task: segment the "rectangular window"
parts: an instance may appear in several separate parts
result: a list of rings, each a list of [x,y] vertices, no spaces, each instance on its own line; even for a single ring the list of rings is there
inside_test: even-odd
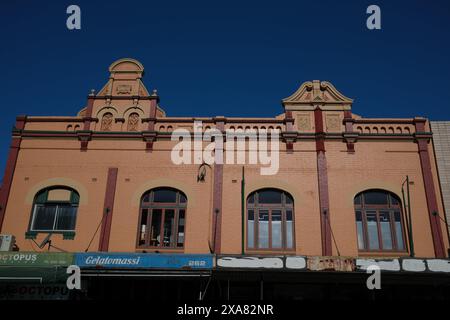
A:
[[[373,250],[377,250],[380,249],[379,244],[378,229],[377,216],[375,211],[368,211],[366,212],[367,222],[367,230],[369,239],[369,248]]]
[[[65,205],[67,206],[57,206],[56,226],[55,230],[75,230],[75,225],[77,208],[69,205]]]
[[[395,228],[396,233],[397,249],[400,250],[405,250],[404,238],[403,235],[402,230],[401,215],[399,211],[395,211],[397,212],[394,212]]]
[[[177,247],[182,247],[184,246],[185,228],[185,211],[184,209],[180,209],[179,212],[178,228],[177,243]]]
[[[357,231],[358,243],[358,247],[360,250],[364,250],[365,248],[364,237],[363,230],[363,226],[362,215],[361,211],[356,211],[356,217]]]
[[[382,241],[383,249],[386,250],[392,250],[393,248],[392,234],[391,227],[390,215],[389,211],[381,211],[379,215],[380,221],[380,225]]]
[[[34,230],[53,230],[57,207],[56,205],[36,205],[35,210],[36,210],[34,218],[33,229]]]
[[[388,196],[385,192],[373,191],[369,191],[364,194],[364,200],[366,205],[383,205],[388,204]]]
[[[272,220],[271,224],[272,230],[272,248],[278,249],[282,247],[282,217],[281,210],[272,210],[271,215]]]
[[[293,247],[293,215],[291,210],[286,210],[286,246],[288,249],[292,249]]]
[[[154,197],[153,201],[157,203],[175,203],[177,194],[175,191],[166,189],[164,189],[160,190],[154,191]]]
[[[173,209],[167,209],[165,210],[164,219],[164,237],[163,246],[166,247],[174,247],[175,245],[175,213]]]
[[[150,246],[160,246],[161,244],[161,237],[160,239],[161,228],[162,210],[160,209],[153,209],[152,212],[152,218],[150,234]]]
[[[33,231],[71,231],[75,230],[76,215],[77,211],[77,207],[72,206],[68,204],[40,204],[35,206],[35,210],[33,223],[32,228]]]
[[[254,211],[252,210],[248,210],[248,214],[247,231],[247,239],[248,247],[250,248],[254,248]]]
[[[147,228],[148,210],[149,209],[144,209],[142,210],[141,219],[140,231],[139,240],[139,245],[145,245],[146,241],[145,237],[146,237]]]
[[[269,214],[268,210],[259,210],[258,225],[258,247],[263,249],[269,247]]]
[[[282,193],[279,192],[275,190],[266,190],[264,191],[260,191],[258,194],[258,201],[259,203],[272,204],[278,204],[282,203]]]

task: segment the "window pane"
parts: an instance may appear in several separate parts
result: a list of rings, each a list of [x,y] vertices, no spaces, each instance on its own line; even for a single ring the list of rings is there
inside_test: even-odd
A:
[[[254,193],[252,194],[248,197],[248,202],[249,204],[253,204],[254,202]]]
[[[269,215],[268,210],[259,210],[259,219],[258,226],[259,230],[258,235],[258,247],[261,248],[268,248],[269,242]]]
[[[177,245],[179,247],[183,247],[184,243],[185,229],[185,211],[184,209],[180,209],[179,212],[178,228]]]
[[[187,198],[182,194],[180,194],[180,203],[186,203],[187,202]]]
[[[143,197],[142,202],[149,202],[150,200],[150,192],[146,193]]]
[[[289,249],[293,248],[293,218],[292,220],[293,215],[291,210],[286,210],[286,247]]]
[[[153,201],[155,202],[164,203],[175,203],[176,201],[176,194],[178,194],[174,191],[169,189],[160,189],[154,191],[154,197]]]
[[[140,231],[139,240],[139,245],[144,245],[146,241],[145,236],[146,236],[147,226],[148,213],[148,209],[144,209],[142,210],[141,219],[141,223],[139,233]]]
[[[258,202],[261,203],[268,203],[266,204],[275,203],[280,203],[281,205],[281,197],[282,193],[280,191],[274,190],[263,190],[258,193]]]
[[[162,213],[161,209],[153,209],[152,212],[151,232],[150,235],[150,245],[153,246],[160,246],[161,244],[160,233],[161,225]]]
[[[388,203],[387,194],[386,192],[380,191],[369,191],[364,193],[364,198],[366,206],[367,205],[379,205],[386,204]]]
[[[293,202],[293,200],[291,196],[287,194],[285,194],[286,202],[286,204],[292,204]]]
[[[35,203],[42,204],[46,202],[47,200],[48,190],[44,190],[40,192],[39,193],[36,197],[35,199]]]
[[[247,232],[247,246],[250,248],[254,248],[254,211],[252,210],[248,210]]]
[[[403,232],[401,220],[401,215],[399,211],[394,212],[395,226],[397,245],[397,249],[400,250],[405,250],[405,246],[403,238]]]
[[[35,210],[35,214],[34,221],[33,230],[53,230],[54,226],[54,222],[56,213],[56,205],[36,205]]]
[[[383,245],[383,249],[388,250],[392,250],[393,246],[392,236],[391,232],[390,213],[387,211],[381,211],[380,214],[380,224],[382,240]]]
[[[361,204],[361,195],[360,195],[356,197],[354,199],[354,204]]]
[[[282,218],[281,211],[279,210],[272,210],[272,225],[271,223],[272,231],[272,248],[281,248],[282,246]]]
[[[57,217],[56,230],[75,230],[75,226],[77,207],[69,206],[58,206],[57,213]]]
[[[369,245],[370,249],[374,250],[378,250],[379,248],[378,229],[376,213],[375,211],[368,211],[366,212],[367,220],[367,225],[369,240]]]
[[[163,246],[168,247],[174,247],[175,245],[175,229],[174,231],[175,225],[175,220],[174,222],[175,217],[175,213],[173,209],[167,209],[165,210],[164,223],[164,241]]]
[[[363,228],[362,215],[361,211],[356,211],[356,218],[357,230],[358,244],[358,248],[361,250],[365,249],[364,241]]]
[[[71,204],[79,204],[79,196],[76,192],[72,191],[71,193],[70,200]]]
[[[397,206],[399,205],[399,201],[392,195],[390,195],[391,203],[391,205]]]

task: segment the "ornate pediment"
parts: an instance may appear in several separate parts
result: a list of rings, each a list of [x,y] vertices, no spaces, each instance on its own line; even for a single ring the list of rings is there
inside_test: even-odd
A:
[[[346,109],[351,107],[353,100],[345,96],[341,93],[330,83],[325,81],[314,80],[312,81],[304,82],[296,92],[290,96],[282,100],[282,104],[287,109],[297,109],[302,106],[309,108],[317,106],[334,106]]]
[[[110,65],[109,69],[110,75],[109,80],[103,88],[99,92],[96,96],[149,96],[149,93],[141,80],[144,73],[144,67],[139,61],[129,58],[125,58],[116,61]]]

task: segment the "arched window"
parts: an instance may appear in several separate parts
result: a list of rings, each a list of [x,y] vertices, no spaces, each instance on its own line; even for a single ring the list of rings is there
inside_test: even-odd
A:
[[[138,131],[139,127],[139,114],[137,113],[131,113],[129,116],[127,126],[127,131]]]
[[[79,194],[73,189],[65,187],[51,187],[42,190],[37,193],[34,200],[33,209],[30,226],[30,231],[35,232],[56,232],[75,231],[76,218],[79,200]]]
[[[294,249],[294,205],[292,197],[286,192],[276,189],[261,189],[250,194],[247,199],[247,248],[257,250],[261,249],[272,250],[290,250]]]
[[[354,199],[358,241],[358,247],[360,251],[405,251],[405,243],[401,205],[399,198],[392,193],[382,190],[374,189],[359,193]]]
[[[187,201],[186,196],[180,191],[170,188],[157,188],[149,191],[144,194],[141,200],[140,214],[138,236],[138,247],[171,248],[183,248],[185,237],[185,224]]]
[[[113,114],[109,112],[103,115],[101,122],[101,131],[110,131],[112,130],[113,118]]]

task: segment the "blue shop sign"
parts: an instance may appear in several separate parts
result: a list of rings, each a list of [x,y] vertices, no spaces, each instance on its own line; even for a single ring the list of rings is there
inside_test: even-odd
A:
[[[184,254],[155,254],[121,253],[76,253],[75,258],[76,264],[81,267],[102,268],[144,268],[167,269],[212,269],[213,265],[213,259],[212,255]]]

